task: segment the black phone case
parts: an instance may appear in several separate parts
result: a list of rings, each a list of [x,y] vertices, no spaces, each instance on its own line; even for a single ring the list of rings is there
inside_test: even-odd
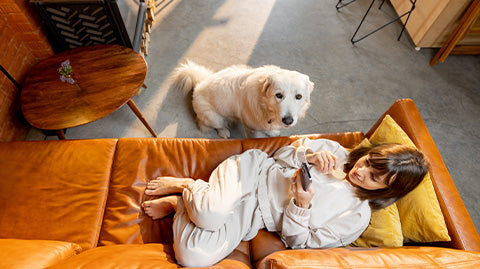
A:
[[[307,191],[309,187],[312,182],[311,176],[307,165],[304,161],[301,166],[301,180],[302,186],[304,191]]]

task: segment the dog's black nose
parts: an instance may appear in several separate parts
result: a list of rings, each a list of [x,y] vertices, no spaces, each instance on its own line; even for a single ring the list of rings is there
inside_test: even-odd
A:
[[[293,117],[289,115],[284,117],[283,116],[282,121],[283,123],[288,126],[289,125],[291,125],[294,121]]]

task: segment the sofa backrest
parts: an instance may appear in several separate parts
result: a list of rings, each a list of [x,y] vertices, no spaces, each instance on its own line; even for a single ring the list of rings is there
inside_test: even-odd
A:
[[[299,135],[277,137],[242,139],[242,153],[250,149],[259,149],[264,151],[270,155],[280,148],[284,146],[288,145],[295,141],[304,137],[307,137],[311,139],[318,139],[322,138],[336,141],[346,148],[352,148],[362,141],[364,134],[359,131],[354,132],[332,133],[317,134]]]
[[[79,244],[83,250],[95,247],[98,241],[109,184],[111,168],[117,140],[113,139],[95,139],[89,140],[38,141],[6,142],[0,143],[0,238],[39,239],[66,241]]]
[[[218,139],[158,138],[120,138],[118,142],[113,165],[108,198],[99,242],[99,246],[117,244],[156,243],[171,243],[173,239],[172,232],[173,216],[154,221],[143,213],[141,206],[142,201],[157,198],[144,195],[144,189],[148,181],[159,176],[189,177],[208,181],[211,172],[224,160],[233,155],[241,153],[251,148],[259,148],[269,153],[304,136],[291,136],[259,139],[229,140]],[[344,145],[350,147],[360,142],[364,136],[360,131],[348,133],[306,135],[312,139],[321,138],[328,138],[338,141]]]

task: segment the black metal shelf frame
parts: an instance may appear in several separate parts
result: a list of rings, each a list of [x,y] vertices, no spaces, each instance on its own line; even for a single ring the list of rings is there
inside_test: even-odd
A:
[[[415,8],[416,0],[409,0],[412,5],[410,9],[406,12],[391,20],[385,24],[370,32],[355,40],[355,38],[365,19],[369,13],[373,5],[376,0],[372,0],[369,6],[360,23],[354,33],[351,39],[352,45],[364,39],[378,31],[398,20],[399,20],[405,16],[407,17],[397,40],[401,40],[400,39],[405,29],[411,14]],[[350,0],[346,3],[345,0],[338,0],[336,7],[337,11],[346,6],[356,1],[357,0]],[[382,0],[381,4],[380,4],[378,9],[382,9],[381,8],[386,0]]]

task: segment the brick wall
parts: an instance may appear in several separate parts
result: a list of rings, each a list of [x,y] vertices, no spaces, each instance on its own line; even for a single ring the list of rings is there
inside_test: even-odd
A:
[[[53,55],[53,51],[49,43],[38,22],[38,18],[28,0],[0,0],[0,63],[16,81],[22,84],[26,74],[31,67],[40,60]],[[19,99],[20,91],[4,74],[0,72],[0,141],[24,140],[30,127],[23,117],[20,108]]]

